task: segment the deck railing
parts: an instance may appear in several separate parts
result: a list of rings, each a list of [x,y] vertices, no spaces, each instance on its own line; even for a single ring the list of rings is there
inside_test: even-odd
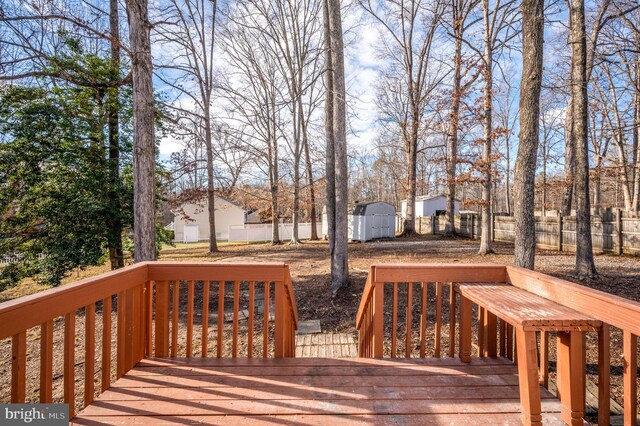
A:
[[[404,264],[373,265],[368,276],[357,316],[356,325],[359,336],[359,356],[378,358],[399,356],[412,357],[426,357],[428,351],[437,357],[441,356],[442,348],[446,346],[449,357],[456,354],[456,300],[453,283],[508,283],[602,321],[603,326],[598,333],[598,408],[600,425],[609,425],[610,405],[611,333],[610,326],[620,329],[623,337],[622,356],[623,360],[624,418],[625,425],[635,425],[637,417],[637,396],[638,340],[640,333],[640,303],[629,300],[525,269],[510,266],[461,264],[452,265]],[[516,350],[513,327],[478,308],[474,336],[479,356],[502,356],[514,360]],[[548,332],[540,332],[540,383],[548,387],[550,357]],[[443,336],[443,325],[448,324],[447,336]],[[433,345],[427,347],[432,335]]]
[[[64,320],[62,342],[63,351],[63,402],[68,403],[73,417],[77,394],[82,398],[81,407],[89,405],[97,394],[110,387],[112,378],[112,362],[115,357],[115,378],[120,378],[145,356],[194,356],[194,318],[199,317],[200,339],[199,356],[207,357],[214,339],[217,357],[257,356],[295,357],[295,331],[297,327],[297,310],[288,265],[276,263],[242,264],[145,262],[36,294],[0,304],[0,341],[11,337],[11,403],[21,403],[27,401],[27,339],[32,343],[39,333],[39,345],[31,345],[30,354],[39,353],[39,388],[31,390],[29,401],[37,392],[39,403],[54,402],[54,332],[61,316]],[[96,322],[100,327],[100,389],[96,392]],[[217,325],[214,336],[210,336],[209,319],[212,299],[216,305]],[[84,336],[76,336],[76,315],[84,316]],[[181,352],[178,334],[180,327],[186,327],[186,348]],[[76,385],[77,365],[84,365],[84,385]],[[76,359],[77,340],[84,345],[84,360],[78,364]],[[116,339],[112,341],[113,321],[116,328]],[[243,325],[244,335],[240,331],[241,321]],[[196,300],[200,310],[196,312]]]

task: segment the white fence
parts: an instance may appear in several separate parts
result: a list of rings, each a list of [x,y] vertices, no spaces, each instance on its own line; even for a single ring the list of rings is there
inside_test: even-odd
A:
[[[270,241],[272,237],[273,224],[257,224],[231,225],[229,228],[229,236],[228,240],[230,243],[235,242],[255,242]],[[293,227],[293,223],[281,223],[279,226],[279,236],[281,240],[290,240],[292,235]],[[311,238],[311,223],[298,223],[298,239],[307,239]],[[318,221],[316,228],[319,236],[321,231],[321,223]]]

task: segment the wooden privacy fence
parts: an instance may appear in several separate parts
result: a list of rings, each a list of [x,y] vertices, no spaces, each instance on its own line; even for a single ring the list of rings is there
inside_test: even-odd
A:
[[[618,254],[631,254],[640,255],[640,217],[626,213],[618,209],[614,211],[608,210],[599,215],[593,215],[591,219],[592,237],[594,252],[608,252]],[[574,216],[559,216],[535,216],[535,222],[537,247],[543,249],[565,251],[575,251],[576,241],[576,221]],[[474,239],[480,238],[482,230],[481,214],[473,213],[464,213],[455,217],[456,234]],[[492,223],[491,236],[493,241],[515,242],[515,218],[511,216],[492,215]],[[416,218],[415,226],[418,233],[425,234],[443,234],[445,230],[445,218],[441,216],[425,216]],[[400,217],[396,228],[402,230],[402,219]]]
[[[238,264],[145,262],[68,285],[0,304],[0,339],[12,338],[11,379],[11,403],[21,403],[26,401],[27,333],[33,328],[40,328],[39,345],[29,352],[39,352],[39,401],[46,404],[53,401],[53,371],[54,327],[60,317],[64,318],[63,344],[63,402],[68,403],[73,417],[78,387],[76,383],[76,315],[84,315],[84,361],[84,395],[80,406],[85,407],[93,401],[96,393],[102,393],[111,386],[113,357],[115,361],[116,378],[120,378],[144,357],[194,356],[194,317],[199,316],[201,334],[200,357],[208,357],[211,344],[215,339],[216,357],[256,356],[295,357],[295,331],[297,327],[297,310],[288,265],[279,263]],[[100,390],[93,389],[96,377],[96,322],[101,325],[100,362]],[[217,323],[214,339],[210,337],[209,322],[212,304],[216,307]],[[186,349],[180,352],[178,329],[186,326]],[[113,321],[116,329],[115,347],[111,348]],[[239,332],[242,321],[244,336]],[[116,307],[116,315],[112,315],[112,307]],[[200,309],[196,313],[195,300]]]
[[[521,268],[497,265],[472,265],[389,264],[372,266],[368,276],[357,315],[358,347],[360,356],[373,358],[394,357],[425,357],[429,354],[439,358],[443,352],[452,357],[456,354],[456,293],[452,290],[457,283],[494,283],[507,284],[585,315],[602,325],[597,327],[599,425],[609,424],[610,405],[610,326],[621,329],[623,337],[623,360],[624,420],[626,425],[635,425],[637,416],[637,400],[638,336],[640,332],[640,304],[629,300]],[[477,310],[478,320],[474,323],[465,319],[464,331],[458,327],[459,338],[472,335],[477,343],[479,356],[501,356],[514,360],[519,350],[514,338],[515,326],[508,321],[509,316],[494,312],[495,318],[480,306]],[[539,365],[526,365],[530,369],[540,369],[540,382],[546,387],[548,383],[550,356],[548,341],[549,332],[543,327],[538,329],[540,341]],[[531,362],[532,357],[518,357],[518,362]],[[564,338],[563,331],[557,331],[558,339]],[[585,369],[571,374],[581,374],[584,379]],[[585,327],[584,333],[596,327]],[[560,353],[565,361],[566,354]]]

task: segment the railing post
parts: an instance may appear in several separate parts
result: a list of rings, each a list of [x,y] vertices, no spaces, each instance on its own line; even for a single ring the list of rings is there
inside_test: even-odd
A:
[[[383,351],[384,327],[383,323],[384,315],[384,282],[374,282],[373,299],[372,301],[373,305],[373,346],[373,358],[383,358]]]
[[[169,281],[156,281],[156,293],[155,332],[155,357],[166,357],[169,353]]]
[[[285,306],[285,299],[286,295],[284,289],[284,281],[277,281],[275,284],[275,320],[274,343],[274,354],[275,358],[285,358],[285,317],[286,313]]]

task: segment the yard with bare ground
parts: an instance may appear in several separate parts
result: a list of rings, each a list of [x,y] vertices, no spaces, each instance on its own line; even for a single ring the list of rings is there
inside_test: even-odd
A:
[[[290,265],[296,300],[301,320],[320,319],[323,332],[355,333],[355,319],[369,267],[376,263],[489,263],[512,264],[513,245],[496,243],[496,255],[477,256],[479,242],[466,239],[445,239],[435,236],[420,236],[416,238],[349,244],[349,254],[351,283],[331,299],[327,242],[308,242],[298,245],[271,245],[263,244],[223,246],[220,252],[213,255],[206,254],[206,246],[198,245],[164,249],[159,260],[194,262],[283,262]],[[570,276],[574,262],[574,254],[549,251],[537,251],[536,270],[640,302],[640,258],[602,255],[595,257],[600,277],[593,280],[577,281]],[[622,337],[619,330],[612,328],[612,397],[622,404],[622,360],[621,355]],[[11,347],[8,339],[0,345],[0,402],[7,402],[10,396],[9,388]],[[588,338],[588,372],[592,382],[597,383],[597,336],[591,334]],[[1,301],[43,289],[30,283],[0,294]],[[37,367],[28,371],[28,394],[33,401],[37,395]],[[37,359],[38,330],[31,330],[29,336],[29,358]],[[65,283],[106,271],[106,266],[73,274]],[[76,353],[82,353],[83,321],[78,319],[76,329],[78,347]],[[56,366],[61,366],[62,348],[58,341],[61,333],[56,331]],[[443,351],[446,355],[449,338],[446,325],[443,331]],[[54,395],[61,396],[61,379],[54,383]],[[555,359],[555,339],[551,339],[551,360]],[[433,334],[429,340],[428,355],[433,354]],[[78,364],[78,381],[82,378],[81,359]],[[400,307],[407,297],[400,294]],[[398,324],[403,324],[402,309]],[[447,319],[446,304],[442,315]],[[55,330],[63,327],[60,320]],[[403,347],[399,345],[399,353],[404,353]],[[100,323],[96,332],[101,333]],[[417,326],[412,331],[417,334]],[[551,367],[553,377],[554,363]]]

